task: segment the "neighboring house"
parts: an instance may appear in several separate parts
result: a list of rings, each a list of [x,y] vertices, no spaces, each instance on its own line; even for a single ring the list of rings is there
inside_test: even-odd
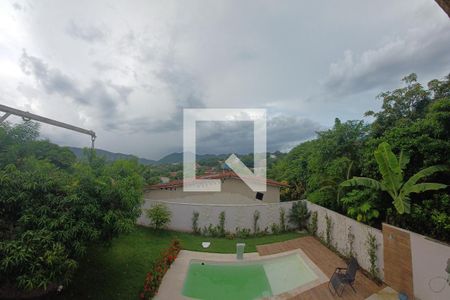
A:
[[[164,184],[169,183],[170,182],[170,178],[168,177],[160,177],[160,182]]]
[[[267,179],[267,192],[255,192],[249,187],[233,172],[229,171],[210,175],[200,176],[197,179],[219,179],[222,181],[221,192],[183,192],[183,180],[177,180],[166,183],[157,184],[147,187],[145,193],[145,199],[150,200],[161,200],[174,202],[191,203],[229,204],[249,204],[265,202],[266,203],[275,203],[280,202],[280,188],[287,187],[287,184]]]

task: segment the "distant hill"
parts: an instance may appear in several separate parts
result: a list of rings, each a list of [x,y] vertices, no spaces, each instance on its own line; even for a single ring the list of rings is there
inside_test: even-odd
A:
[[[158,159],[158,163],[162,164],[166,164],[181,163],[183,159],[183,153],[179,153],[175,152],[176,153],[172,153],[165,156],[159,160]]]
[[[119,153],[115,153],[100,149],[96,149],[97,155],[102,157],[104,158],[108,161],[113,161],[121,159],[138,159],[139,163],[143,164],[144,165],[155,165],[159,164],[159,162],[155,160],[151,160],[143,158],[140,158],[136,156],[128,154]],[[77,157],[79,159],[83,157],[83,148],[73,147],[68,147]]]
[[[142,158],[129,154],[115,153],[108,151],[100,149],[96,149],[97,154],[102,157],[103,157],[108,161],[114,161],[120,159],[138,159],[139,163],[146,165],[156,165],[171,164],[182,163],[183,159],[183,152],[175,152],[167,155],[158,160],[154,160]],[[226,160],[230,154],[201,154],[197,156],[197,162],[202,162],[213,161],[213,162]],[[83,149],[76,147],[67,147],[80,159],[83,155]],[[271,156],[275,155],[277,156],[281,154],[280,152],[269,154]],[[237,155],[240,157],[242,155]],[[245,157],[249,155],[245,155]]]
[[[181,152],[175,152],[165,156],[159,160],[158,159],[158,163],[163,164],[165,164],[182,163],[183,159],[183,153]],[[201,154],[197,155],[197,161],[202,161],[211,159],[220,160],[225,160],[230,154]]]

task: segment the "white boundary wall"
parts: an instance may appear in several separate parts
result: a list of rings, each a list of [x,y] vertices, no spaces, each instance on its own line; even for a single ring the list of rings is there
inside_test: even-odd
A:
[[[271,224],[275,223],[280,224],[280,209],[284,207],[286,214],[286,225],[290,226],[288,219],[289,211],[292,205],[296,201],[261,204],[232,204],[228,205],[224,204],[207,204],[185,203],[162,201],[147,200],[143,203],[141,216],[138,218],[137,223],[148,227],[149,221],[145,214],[146,209],[150,208],[153,203],[163,203],[172,211],[171,221],[167,228],[172,230],[192,232],[192,218],[194,210],[199,212],[198,228],[208,227],[209,224],[216,225],[219,223],[219,215],[223,210],[225,213],[225,230],[234,234],[236,227],[250,229],[253,233],[253,215],[256,210],[260,212],[260,217],[257,223],[261,231],[268,227],[270,231]]]
[[[410,233],[413,274],[413,285],[415,297],[418,299],[427,300],[446,300],[450,299],[450,284],[446,282],[447,274],[445,271],[447,264],[447,260],[450,259],[450,246],[443,243],[437,242],[419,234],[405,230]],[[442,290],[440,293],[433,292],[433,290],[437,291]]]
[[[349,226],[354,236],[353,251],[361,267],[366,270],[370,269],[369,257],[367,253],[368,248],[366,244],[367,238],[369,233],[375,236],[378,243],[377,262],[380,278],[384,278],[383,238],[381,230],[374,228],[350,218],[305,200],[307,204],[308,209],[311,213],[315,211],[318,213],[317,230],[317,235],[326,238],[326,215],[332,219],[331,233],[332,239],[332,244],[341,254],[346,255],[349,249],[348,240]]]

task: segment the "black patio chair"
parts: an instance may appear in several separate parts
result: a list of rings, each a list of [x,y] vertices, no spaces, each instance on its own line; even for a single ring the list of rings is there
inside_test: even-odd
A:
[[[331,278],[328,285],[330,291],[332,291],[331,286],[339,297],[341,297],[346,284],[349,285],[353,290],[356,294],[356,291],[353,285],[354,281],[355,281],[356,273],[359,267],[358,263],[356,259],[352,257],[349,262],[346,268],[336,268],[336,269]]]

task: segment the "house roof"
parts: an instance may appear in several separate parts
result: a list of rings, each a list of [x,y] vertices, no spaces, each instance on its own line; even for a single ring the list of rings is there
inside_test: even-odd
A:
[[[219,173],[200,176],[197,176],[197,179],[233,179],[242,180],[235,172],[229,171]],[[159,189],[174,188],[183,186],[183,180],[173,180],[173,181],[166,183],[162,183],[148,186],[149,189],[153,189],[154,190]],[[289,185],[285,183],[269,179],[266,179],[266,184],[270,186],[279,187],[288,187]]]

